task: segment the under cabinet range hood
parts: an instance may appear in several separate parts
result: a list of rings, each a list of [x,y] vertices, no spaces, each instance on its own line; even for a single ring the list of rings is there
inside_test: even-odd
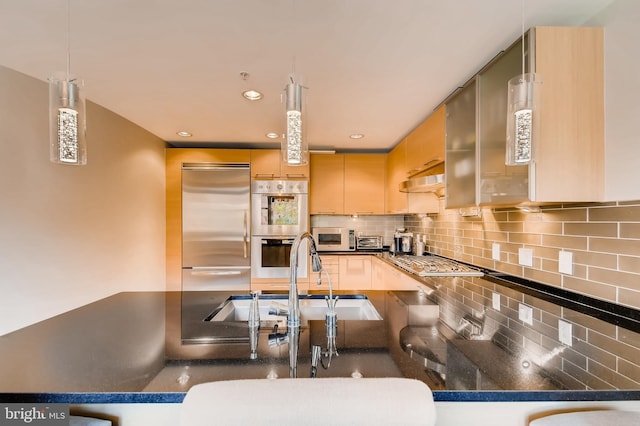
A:
[[[434,193],[439,197],[443,196],[445,187],[444,180],[444,174],[436,174],[419,177],[413,177],[399,184],[399,188],[400,192],[411,193]]]

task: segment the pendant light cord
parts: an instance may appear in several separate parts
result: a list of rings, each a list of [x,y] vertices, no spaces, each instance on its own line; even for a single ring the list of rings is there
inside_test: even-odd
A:
[[[525,41],[524,37],[525,31],[525,14],[524,10],[525,6],[525,0],[521,0],[521,24],[522,46],[522,73],[524,76],[525,72]]]
[[[68,81],[70,78],[70,70],[71,66],[70,51],[70,0],[67,0],[67,30],[66,28],[67,35],[66,33],[67,39],[67,62],[66,66],[67,78]]]

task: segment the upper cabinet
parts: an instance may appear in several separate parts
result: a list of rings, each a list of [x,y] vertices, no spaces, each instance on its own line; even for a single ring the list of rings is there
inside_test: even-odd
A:
[[[309,209],[311,214],[329,214],[344,215],[367,214],[384,214],[384,182],[385,154],[317,154],[311,156]]]
[[[407,139],[405,138],[388,153],[386,157],[386,164],[385,169],[386,173],[385,192],[385,212],[388,214],[403,214],[408,212],[407,194],[399,191],[399,187],[401,182],[406,179],[406,153]]]
[[[309,208],[310,214],[343,214],[344,210],[344,154],[311,154],[310,159]]]
[[[525,39],[526,71],[536,73],[542,80],[539,105],[538,135],[534,149],[534,161],[529,165],[505,166],[507,103],[507,84],[510,79],[522,73],[522,42],[520,39],[488,65],[466,85],[464,89],[447,100],[446,173],[446,208],[453,208],[477,205],[507,205],[602,201],[604,196],[604,63],[603,32],[602,28],[572,27],[536,27],[529,31]]]
[[[253,179],[300,179],[309,177],[309,164],[301,166],[290,166],[281,160],[281,151],[278,149],[251,149],[251,174]]]
[[[446,132],[445,191],[446,207],[463,207],[476,205],[476,148],[477,144],[476,137],[476,82],[473,80],[447,102]]]
[[[600,28],[566,28],[541,27],[532,29],[530,45],[535,53],[532,57],[531,66],[543,78],[539,144],[535,152],[535,165],[529,169],[530,199],[535,202],[588,201],[603,201],[604,194],[604,30]]]
[[[344,213],[352,215],[363,214],[384,214],[385,188],[385,154],[345,154],[344,202]]]
[[[433,213],[438,212],[439,203],[437,194],[431,193],[409,193],[400,191],[400,184],[408,178],[443,173],[443,164],[445,157],[445,139],[446,107],[443,105],[437,109],[394,148],[387,154],[386,169],[386,186],[385,212],[389,214],[410,213]]]
[[[443,105],[437,109],[423,122],[407,136],[406,162],[407,175],[415,175],[441,164],[445,159],[445,135],[446,107]]]

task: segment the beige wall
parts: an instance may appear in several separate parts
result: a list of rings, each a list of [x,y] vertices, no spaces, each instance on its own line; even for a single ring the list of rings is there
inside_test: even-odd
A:
[[[0,335],[118,292],[132,290],[165,290],[164,265],[164,143],[158,138],[98,105],[87,102],[87,128],[88,164],[82,168],[49,163],[48,128],[48,87],[46,83],[0,66]]]

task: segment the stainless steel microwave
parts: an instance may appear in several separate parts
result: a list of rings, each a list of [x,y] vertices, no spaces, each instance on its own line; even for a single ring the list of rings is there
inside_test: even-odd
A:
[[[355,230],[346,228],[316,227],[312,229],[312,234],[316,243],[317,251],[355,251],[356,247],[356,243]]]

